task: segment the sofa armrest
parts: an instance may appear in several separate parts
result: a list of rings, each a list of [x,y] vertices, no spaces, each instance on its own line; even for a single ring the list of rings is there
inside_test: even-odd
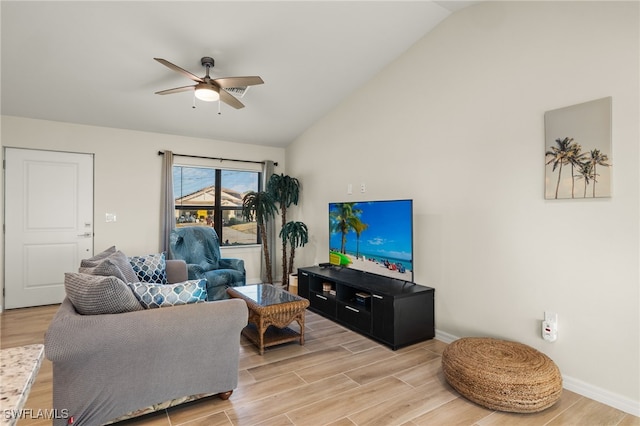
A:
[[[241,272],[245,274],[244,260],[237,258],[221,258],[219,261],[219,269],[233,269]]]
[[[184,260],[176,259],[166,259],[166,269],[167,281],[171,284],[185,282],[188,278],[188,274],[186,262]]]

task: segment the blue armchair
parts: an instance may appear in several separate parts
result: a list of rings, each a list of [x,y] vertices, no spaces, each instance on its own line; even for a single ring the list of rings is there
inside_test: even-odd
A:
[[[227,299],[226,288],[232,286],[244,286],[246,282],[246,275],[243,259],[221,258],[218,236],[213,228],[204,226],[192,226],[173,229],[170,238],[170,259],[183,259],[187,263],[188,279],[207,279],[208,300]]]

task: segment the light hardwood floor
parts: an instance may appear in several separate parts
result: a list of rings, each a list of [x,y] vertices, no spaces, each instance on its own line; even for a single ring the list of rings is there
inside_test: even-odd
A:
[[[118,424],[151,426],[284,425],[325,425],[342,426],[365,425],[551,425],[640,425],[640,419],[567,390],[554,406],[540,413],[523,415],[495,412],[476,405],[459,396],[443,379],[440,355],[447,344],[432,340],[394,351],[340,326],[311,312],[307,312],[306,321],[305,346],[292,343],[267,349],[263,356],[258,355],[256,348],[243,338],[240,347],[239,386],[228,401],[209,398]],[[58,306],[47,306],[6,311],[0,315],[1,348],[44,342],[42,336]],[[25,407],[35,410],[51,408],[52,369],[49,361],[45,359]],[[50,421],[25,419],[18,422],[18,426],[32,426],[49,425]]]

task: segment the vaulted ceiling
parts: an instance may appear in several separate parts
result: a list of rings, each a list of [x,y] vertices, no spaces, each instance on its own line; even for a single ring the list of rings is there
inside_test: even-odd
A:
[[[1,113],[7,115],[203,138],[284,147],[451,14],[472,2],[438,1],[29,1],[4,1],[0,2],[1,24]],[[236,110],[224,104],[213,103],[195,102],[192,91],[161,96],[153,92],[191,84],[190,80],[153,60],[154,56],[163,58],[198,76],[205,76],[200,60],[204,55],[215,58],[212,77],[260,75],[266,83],[250,88],[241,99],[246,108]],[[390,87],[383,90],[404,90]]]

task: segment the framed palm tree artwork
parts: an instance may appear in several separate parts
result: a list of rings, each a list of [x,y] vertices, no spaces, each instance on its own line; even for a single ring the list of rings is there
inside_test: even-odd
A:
[[[545,199],[577,199],[611,197],[611,185],[612,151],[611,132],[612,98],[608,97],[546,112],[544,117],[545,121]]]

